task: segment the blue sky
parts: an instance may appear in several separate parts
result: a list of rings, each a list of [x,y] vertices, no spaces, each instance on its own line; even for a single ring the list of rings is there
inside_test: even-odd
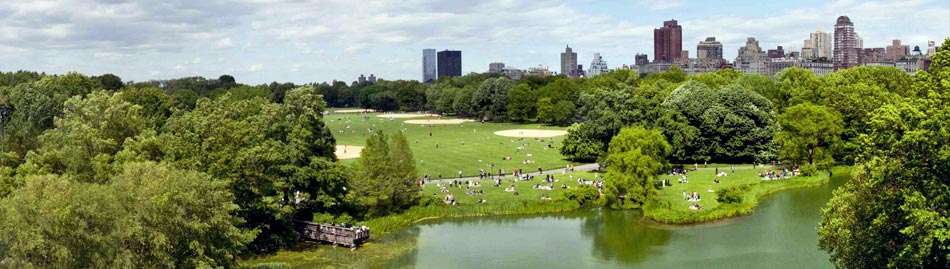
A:
[[[124,79],[138,81],[200,75],[208,78],[230,73],[243,83],[256,84],[274,81],[302,83],[337,80],[352,81],[361,74],[372,74],[385,79],[421,79],[421,49],[459,49],[463,51],[463,72],[484,72],[490,62],[503,62],[512,67],[525,68],[541,65],[559,71],[559,54],[568,43],[578,53],[579,63],[588,66],[594,52],[599,52],[612,68],[632,63],[636,53],[652,54],[652,31],[666,20],[677,19],[684,28],[683,45],[695,57],[695,45],[709,35],[723,42],[725,58],[732,59],[747,37],[755,37],[763,48],[800,49],[803,40],[819,27],[830,33],[838,15],[849,15],[867,47],[885,47],[893,38],[925,48],[927,41],[950,37],[950,0],[868,1],[840,0],[768,1],[624,0],[608,1],[578,0],[568,1],[515,0],[459,1],[420,0],[243,0],[239,1],[143,0],[40,0],[36,1],[2,1],[0,11],[0,71],[25,69],[53,73],[76,71],[91,75],[114,73]]]

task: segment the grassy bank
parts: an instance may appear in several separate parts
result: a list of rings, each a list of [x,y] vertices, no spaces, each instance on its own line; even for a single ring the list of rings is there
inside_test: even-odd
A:
[[[715,170],[704,170],[688,172],[689,183],[679,184],[676,180],[681,176],[662,176],[661,178],[669,179],[673,185],[660,190],[660,198],[658,203],[648,205],[644,210],[644,217],[653,221],[670,224],[690,224],[718,220],[752,213],[761,197],[781,190],[822,185],[828,183],[829,175],[826,171],[814,176],[796,176],[789,179],[765,181],[758,177],[758,173],[767,169],[737,169],[733,174],[730,169],[720,168],[718,172],[725,172],[729,175],[717,178]],[[716,199],[718,191],[725,188],[744,185],[749,187],[743,194],[742,203],[726,204],[719,203]],[[698,202],[690,202],[683,198],[683,191],[688,193],[697,192],[702,199]],[[701,205],[702,210],[692,210],[688,208],[693,204]],[[716,183],[712,180],[719,178],[720,183]]]

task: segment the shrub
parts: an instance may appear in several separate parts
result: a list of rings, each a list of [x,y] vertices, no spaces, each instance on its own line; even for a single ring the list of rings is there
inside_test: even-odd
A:
[[[742,202],[745,191],[746,193],[749,189],[749,185],[741,185],[739,186],[735,186],[722,189],[717,192],[717,202],[725,204],[738,204]]]
[[[578,202],[578,204],[583,205],[589,204],[588,202],[596,200],[598,197],[598,192],[596,188],[592,186],[586,185],[581,185],[575,188],[571,189],[564,192],[564,197],[570,200]]]
[[[800,171],[802,176],[813,176],[818,174],[818,169],[816,166],[812,165],[807,165],[802,167],[801,166]]]

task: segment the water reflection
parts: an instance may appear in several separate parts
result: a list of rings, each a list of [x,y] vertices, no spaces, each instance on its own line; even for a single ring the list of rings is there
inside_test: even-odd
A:
[[[671,231],[652,229],[638,224],[642,214],[638,211],[631,211],[603,210],[598,214],[585,217],[581,227],[581,233],[592,242],[592,255],[604,261],[614,261],[629,264],[636,264],[651,256],[661,255],[662,250],[654,247],[666,244],[671,238]]]

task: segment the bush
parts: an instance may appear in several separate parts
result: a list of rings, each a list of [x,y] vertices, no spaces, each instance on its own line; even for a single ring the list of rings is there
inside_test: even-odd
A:
[[[722,189],[718,191],[717,202],[725,204],[738,204],[742,202],[744,194],[750,189],[748,185],[741,185],[739,186],[735,186]]]
[[[588,202],[596,200],[598,197],[598,192],[596,188],[592,186],[586,185],[581,185],[575,188],[571,189],[564,192],[564,197],[570,200],[578,202],[578,204],[583,205],[589,204]]]
[[[800,171],[802,176],[813,176],[818,174],[818,169],[816,166],[812,165],[807,165],[802,167],[801,166]]]

